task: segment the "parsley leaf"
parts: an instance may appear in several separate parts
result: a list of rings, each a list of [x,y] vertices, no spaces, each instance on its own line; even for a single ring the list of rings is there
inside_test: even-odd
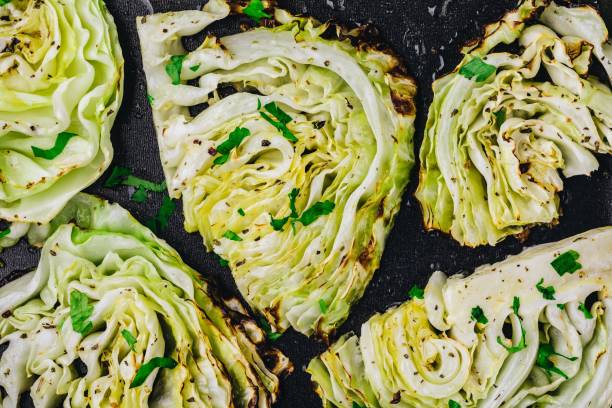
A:
[[[246,137],[250,136],[250,129],[237,127],[229,134],[228,139],[217,146],[216,151],[221,155],[214,160],[214,164],[221,165],[227,162],[230,154],[233,149],[239,146]]]
[[[175,210],[176,206],[175,202],[168,196],[164,196],[161,206],[156,216],[148,220],[145,224],[148,228],[157,233],[167,228],[169,220],[171,216]]]
[[[135,346],[137,342],[137,340],[131,332],[124,328],[121,332],[122,337],[123,337],[128,344],[131,350],[135,352]]]
[[[148,198],[148,191],[142,187],[138,187],[134,192],[130,198],[133,202],[141,203],[145,202]]]
[[[229,261],[226,260],[217,255],[218,259],[219,262],[222,267],[226,267],[229,266]]]
[[[319,305],[320,311],[324,314],[326,314],[329,308],[329,306],[324,299],[320,299],[318,303]]]
[[[451,408],[461,408],[461,405],[455,401],[453,400],[449,400],[448,403],[448,407]]]
[[[171,79],[173,85],[181,85],[181,79],[180,77],[182,69],[183,62],[187,55],[175,55],[170,58],[170,62],[166,65],[165,70],[167,74]]]
[[[410,298],[415,299],[415,298],[422,299],[424,298],[424,289],[421,288],[415,285],[413,285],[409,292],[409,294]]]
[[[482,82],[487,80],[492,74],[496,72],[497,68],[494,66],[486,63],[479,57],[474,57],[466,64],[459,69],[459,74],[469,79],[475,78],[476,82]]]
[[[179,364],[171,358],[161,357],[154,357],[146,363],[141,366],[138,370],[131,384],[130,385],[130,389],[138,387],[142,385],[146,380],[151,373],[157,368],[164,368],[173,369]]]
[[[0,232],[0,238],[3,238],[7,236],[11,233],[11,229],[9,228],[7,228],[1,231]]]
[[[292,142],[296,142],[299,140],[297,138],[286,125],[293,120],[292,118],[280,108],[276,104],[275,102],[271,102],[265,105],[264,109],[278,120],[274,121],[267,113],[261,111],[261,101],[258,101],[258,110],[261,116],[269,123],[280,131],[286,139]]]
[[[564,310],[565,308],[565,304],[557,304],[557,306],[560,310]]]
[[[104,183],[104,187],[108,187],[107,188],[116,186],[121,185],[123,181],[127,176],[131,174],[131,171],[127,168],[120,166],[115,166],[112,171],[111,175],[109,177]]]
[[[289,219],[289,217],[287,217],[279,219],[275,219],[271,216],[271,223],[270,223],[272,227],[275,231],[282,231]]]
[[[584,303],[580,303],[578,307],[578,311],[579,309],[584,315],[586,319],[593,319],[593,316],[589,309],[586,307]]]
[[[330,214],[334,210],[335,204],[331,201],[327,200],[325,201],[316,203],[311,207],[302,213],[301,217],[297,221],[302,223],[305,227],[309,225],[316,221],[319,217]]]
[[[497,337],[497,342],[503,347],[511,354],[515,353],[524,349],[527,347],[526,342],[526,332],[523,327],[521,321],[520,325],[521,329],[521,338],[519,342],[516,346],[507,346],[502,340],[500,336]],[[513,302],[513,311],[516,316],[520,318],[518,314],[520,306],[520,300],[518,297],[514,297]]]
[[[352,408],[366,408],[366,407],[354,401],[352,403]]]
[[[556,367],[550,359],[550,357],[554,355],[559,356],[566,359],[570,361],[575,361],[578,357],[568,357],[561,354],[555,352],[553,346],[550,344],[542,343],[540,346],[537,353],[536,364],[539,367],[545,370],[549,375],[554,372],[563,377],[567,380],[569,378],[563,371]]]
[[[299,216],[297,212],[296,205],[295,203],[300,191],[301,190],[297,188],[293,188],[291,192],[289,193],[290,205],[291,214],[290,215],[291,218],[298,218]]]
[[[544,299],[551,300],[555,300],[554,293],[555,295],[555,290],[553,286],[550,286],[546,287],[542,286],[544,279],[542,278],[536,285],[537,290],[543,295]]]
[[[93,312],[93,306],[88,305],[88,296],[74,289],[70,294],[70,316],[73,329],[84,337],[93,330],[93,324],[89,319]]]
[[[578,270],[582,268],[582,265],[576,261],[579,259],[580,255],[577,251],[570,250],[560,255],[554,260],[551,263],[551,265],[561,277],[566,273],[572,274]]]
[[[147,100],[150,106],[153,106],[154,102],[154,97],[149,94],[147,94]]]
[[[271,341],[275,341],[279,339],[282,335],[282,333],[274,332],[273,332],[269,323],[263,318],[260,319],[260,324],[262,328],[266,334],[267,338]]]
[[[0,7],[5,5],[11,2],[13,0],[0,0]]]
[[[251,0],[246,8],[243,9],[243,13],[249,17],[259,25],[261,18],[272,18],[272,16],[265,12],[265,8],[261,0]]]
[[[147,200],[149,191],[154,192],[164,192],[166,189],[166,182],[164,181],[157,183],[140,178],[133,175],[130,169],[119,166],[115,166],[109,178],[104,182],[104,187],[112,187],[120,185],[135,187],[136,189],[130,199],[139,203],[145,202]]]
[[[67,145],[69,140],[77,135],[75,133],[65,132],[61,132],[57,137],[55,143],[53,147],[49,149],[42,149],[34,146],[30,146],[35,157],[42,158],[48,160],[52,160],[61,154]]]
[[[483,324],[487,324],[488,320],[485,315],[481,307],[477,306],[471,309],[471,317],[477,322]]]
[[[237,211],[239,215],[244,216],[245,216],[245,211],[241,208],[240,207]]]
[[[199,70],[201,66],[201,64],[196,64],[198,65],[194,65],[189,68],[192,72],[195,72]]]
[[[494,112],[493,114],[495,118],[497,128],[500,129],[503,124],[506,120],[506,110],[503,108],[498,111]]]
[[[223,235],[224,238],[234,241],[242,241],[242,239],[239,235],[234,232],[230,230],[227,230]]]

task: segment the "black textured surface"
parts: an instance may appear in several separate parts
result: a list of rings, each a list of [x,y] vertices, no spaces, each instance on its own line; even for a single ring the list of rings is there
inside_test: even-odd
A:
[[[470,270],[479,265],[499,260],[518,252],[525,246],[554,241],[597,227],[612,224],[612,157],[599,157],[601,169],[591,177],[577,177],[566,180],[562,199],[563,215],[558,226],[551,229],[544,227],[534,229],[525,243],[510,238],[496,247],[463,248],[446,235],[423,232],[419,204],[413,196],[416,186],[416,167],[380,267],[366,293],[338,334],[359,330],[360,325],[374,313],[383,311],[395,303],[405,301],[410,287],[414,284],[424,285],[433,271],[438,269],[450,274]],[[451,70],[460,60],[459,48],[466,40],[480,35],[483,24],[497,19],[508,9],[515,5],[515,0],[284,0],[278,4],[294,12],[312,15],[321,20],[335,19],[342,23],[372,23],[379,29],[381,36],[403,59],[419,86],[417,129],[415,152],[420,148],[427,106],[431,99],[431,83],[434,77]],[[115,156],[113,165],[118,164],[132,168],[137,175],[152,180],[161,181],[163,177],[149,108],[146,101],[145,80],[141,65],[135,22],[136,15],[200,7],[206,0],[107,0],[107,4],[117,23],[126,62],[126,81],[124,101],[112,134]],[[295,374],[283,380],[281,397],[277,407],[320,407],[320,402],[313,392],[308,377],[303,371],[309,360],[323,350],[326,346],[289,331],[276,343],[295,363]],[[180,209],[172,216],[170,228],[159,234],[179,251],[188,264],[207,275],[229,294],[238,294],[228,269],[222,268],[211,254],[205,253],[199,235],[189,235],[182,229],[182,215]],[[161,194],[154,195],[149,204],[137,204],[128,200],[131,192],[126,186],[106,190],[99,181],[87,191],[120,203],[142,221],[155,214],[161,202]],[[6,265],[0,269],[0,283],[20,275],[20,271],[35,266],[39,254],[22,243],[0,255]],[[241,18],[233,18],[229,24],[225,22],[213,25],[210,31],[223,34],[236,29]],[[589,2],[598,6],[610,28],[612,20],[612,1]]]

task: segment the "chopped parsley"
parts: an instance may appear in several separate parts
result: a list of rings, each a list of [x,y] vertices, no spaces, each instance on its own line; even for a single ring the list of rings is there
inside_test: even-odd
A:
[[[258,110],[260,115],[269,123],[280,131],[284,137],[288,140],[292,142],[296,142],[299,140],[297,138],[286,125],[293,120],[286,112],[284,112],[281,108],[277,106],[275,102],[271,102],[265,105],[264,108],[267,112],[276,118],[276,120],[272,119],[269,115],[261,110],[261,101],[258,100]]]
[[[521,321],[520,325],[521,329],[521,338],[519,342],[516,346],[507,346],[502,340],[500,336],[497,337],[497,342],[503,347],[511,354],[515,353],[524,349],[527,347],[526,342],[526,332],[523,327]],[[518,297],[514,297],[513,302],[513,306],[512,306],[514,314],[520,319],[518,312],[520,307],[520,300]]]
[[[260,324],[262,328],[266,334],[267,338],[271,341],[275,341],[279,339],[282,335],[282,333],[280,333],[272,331],[270,324],[263,318],[261,319],[260,320]]]
[[[147,100],[150,106],[153,106],[154,102],[154,97],[149,94],[147,94]]]
[[[584,303],[580,303],[578,307],[578,311],[579,309],[584,315],[586,319],[593,319],[593,316],[589,309],[586,307]]]
[[[537,290],[543,295],[544,299],[551,300],[555,300],[554,293],[555,295],[555,290],[553,286],[550,286],[546,287],[542,286],[544,279],[542,278],[536,285]]]
[[[135,336],[128,330],[124,328],[121,332],[122,337],[123,337],[129,346],[131,350],[135,352],[135,346],[137,342],[137,340]]]
[[[180,79],[184,59],[186,58],[186,55],[175,55],[170,58],[170,62],[166,65],[165,70],[167,74],[171,79],[173,85],[181,85],[181,77]]]
[[[130,389],[138,387],[142,385],[153,371],[158,368],[164,368],[173,369],[179,364],[171,358],[161,357],[154,357],[146,363],[141,366],[138,370],[131,384],[130,385]]]
[[[175,202],[168,196],[164,196],[161,206],[156,216],[148,220],[145,225],[153,231],[157,233],[164,230],[168,227],[169,220],[171,216],[175,210],[176,206]]]
[[[55,143],[53,147],[49,149],[42,149],[38,147],[31,146],[32,151],[35,157],[42,158],[48,160],[52,160],[61,154],[67,145],[70,139],[78,135],[74,133],[68,132],[61,132],[57,137]]]
[[[557,306],[560,310],[564,310],[565,308],[565,304],[557,304]]]
[[[290,193],[289,192],[290,206],[291,213],[290,216],[292,218],[298,218],[299,216],[297,212],[296,205],[296,200],[299,194],[300,190],[301,189],[295,188],[294,187]]]
[[[228,261],[224,259],[219,256],[218,255],[218,260],[221,266],[224,267],[228,267],[229,265],[229,261]]]
[[[224,238],[234,241],[242,241],[242,239],[239,235],[234,232],[230,230],[227,230],[223,235]]]
[[[153,182],[134,176],[130,169],[120,166],[115,166],[113,169],[111,174],[104,184],[104,187],[114,187],[119,185],[130,186],[136,189],[132,195],[130,200],[140,203],[145,202],[148,198],[148,192],[155,192],[160,193],[166,191],[166,182],[164,181],[157,183]]]
[[[261,0],[251,0],[246,8],[243,9],[243,13],[252,19],[255,23],[259,24],[262,18],[272,18],[272,16],[265,12],[265,8]]]
[[[241,208],[240,207],[237,211],[240,216],[245,216],[245,211]]]
[[[289,217],[287,217],[279,219],[275,219],[271,216],[271,223],[270,223],[272,227],[275,231],[282,231],[289,219]]]
[[[5,5],[11,2],[13,0],[0,0],[0,7]]]
[[[7,236],[11,233],[11,229],[9,228],[7,228],[0,231],[0,238],[3,238]]]
[[[366,407],[354,401],[352,403],[352,408],[366,408]]]
[[[449,400],[448,403],[448,407],[451,408],[461,408],[461,405],[455,401],[453,400]]]
[[[570,379],[563,371],[556,367],[550,359],[553,355],[562,357],[570,361],[575,361],[578,357],[568,357],[561,354],[555,352],[553,346],[550,344],[544,343],[540,345],[537,353],[536,364],[539,367],[545,370],[547,374],[556,373],[566,379]]]
[[[487,80],[492,74],[496,72],[497,68],[494,66],[486,63],[479,57],[474,57],[466,64],[459,69],[459,74],[469,79],[475,78],[476,82],[482,82]]]
[[[301,217],[296,222],[301,222],[304,226],[308,226],[314,222],[322,216],[330,214],[334,210],[335,204],[331,201],[327,200],[325,201],[316,203],[311,207],[302,213]]]
[[[321,313],[326,314],[329,308],[329,306],[326,302],[325,300],[321,299],[320,298],[319,302],[318,302]]]
[[[471,317],[477,322],[483,324],[487,324],[488,320],[480,306],[477,306],[471,309]]]
[[[561,277],[566,273],[572,274],[583,267],[581,264],[577,262],[580,256],[579,252],[572,250],[570,250],[560,255],[551,262],[551,265]]]
[[[227,162],[230,154],[233,149],[239,146],[246,137],[250,136],[250,129],[237,127],[229,135],[227,140],[223,142],[216,148],[216,152],[222,155],[213,160],[215,165],[221,165]]]
[[[415,299],[415,298],[419,299],[423,299],[424,297],[424,289],[421,288],[415,285],[413,285],[409,292],[409,294],[410,298]]]
[[[88,305],[88,296],[74,289],[70,294],[70,316],[73,329],[84,337],[93,330],[93,324],[89,319],[93,312],[93,306]]]
[[[198,65],[194,65],[189,68],[192,72],[195,72],[199,70],[201,66],[201,64],[196,64]]]
[[[498,129],[500,129],[503,124],[506,120],[506,110],[503,108],[499,110],[493,113],[493,114],[495,118],[495,122]]]

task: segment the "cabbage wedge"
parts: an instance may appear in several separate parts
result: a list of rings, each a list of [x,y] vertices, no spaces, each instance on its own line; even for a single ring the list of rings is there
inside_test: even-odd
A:
[[[297,18],[277,8],[273,28],[259,28],[220,38],[209,35],[197,49],[187,53],[181,40],[230,15],[230,6],[223,0],[210,0],[201,11],[186,11],[141,17],[137,22],[144,65],[163,166],[171,197],[182,197],[186,231],[201,233],[206,247],[228,262],[239,289],[255,311],[265,316],[275,331],[282,332],[291,327],[306,335],[325,337],[346,319],[352,305],[360,298],[380,261],[386,237],[393,224],[414,160],[412,149],[415,86],[393,54],[361,42],[365,29],[349,31],[307,18]]]
[[[123,91],[123,59],[114,22],[102,0],[4,0],[0,4],[0,219],[14,223],[9,234],[0,240],[0,246],[10,246],[26,233],[30,223],[47,223],[56,216],[73,196],[94,182],[110,164],[113,154],[110,131],[121,103]]]
[[[534,224],[555,224],[559,217],[559,193],[564,187],[559,171],[566,177],[591,174],[599,166],[593,153],[612,154],[612,52],[605,23],[594,9],[586,6],[569,8],[539,0],[525,0],[500,21],[486,27],[484,38],[464,48],[464,59],[454,72],[433,82],[434,100],[430,107],[425,136],[421,151],[420,183],[416,195],[421,204],[426,228],[441,230],[466,246],[493,245],[508,236],[523,234]],[[590,73],[593,65],[601,65],[608,77],[597,78]],[[497,46],[511,44],[521,51],[516,53],[501,51]]]
[[[0,358],[0,385],[5,392],[0,397],[2,407],[19,407],[29,396],[35,407],[270,407],[277,396],[279,385],[277,375],[291,367],[282,354],[261,344],[265,337],[238,300],[221,300],[206,280],[183,263],[177,252],[139,223],[123,208],[84,194],[78,194],[51,223],[52,235],[46,240],[38,268],[0,288],[0,342],[4,350]]]
[[[343,337],[326,352],[310,362],[308,370],[325,407],[366,408],[438,407],[576,407],[609,408],[612,403],[610,380],[612,373],[612,226],[593,230],[559,242],[530,248],[497,264],[481,266],[470,276],[447,276],[439,271],[433,275],[423,293],[381,315],[376,315],[362,326],[360,337],[350,334]]]

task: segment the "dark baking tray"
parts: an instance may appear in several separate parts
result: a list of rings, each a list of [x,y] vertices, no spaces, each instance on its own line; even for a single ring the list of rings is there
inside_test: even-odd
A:
[[[406,299],[409,288],[414,284],[424,285],[435,269],[451,274],[471,270],[481,264],[494,262],[521,251],[522,247],[558,240],[593,228],[612,224],[612,157],[599,156],[600,170],[590,177],[576,177],[566,180],[562,199],[563,215],[557,227],[536,227],[524,243],[511,238],[495,247],[463,248],[447,236],[423,231],[419,204],[413,196],[416,186],[416,169],[383,257],[381,267],[374,277],[363,298],[353,310],[349,319],[339,330],[338,335],[351,331],[359,332],[360,325],[372,315]],[[434,78],[453,69],[460,59],[459,48],[468,40],[481,34],[483,24],[497,19],[517,3],[512,0],[280,0],[279,5],[294,12],[312,15],[321,20],[334,19],[344,24],[371,23],[379,30],[381,38],[401,56],[419,85],[416,149],[420,147],[428,104],[431,100],[431,84]],[[199,8],[206,0],[106,0],[109,9],[115,17],[126,62],[126,77],[124,101],[112,133],[115,156],[113,165],[119,164],[134,169],[137,175],[160,182],[163,177],[150,111],[146,101],[145,78],[142,69],[135,20],[136,16],[157,12]],[[304,371],[310,359],[325,349],[324,345],[290,331],[276,343],[291,359],[296,369],[293,375],[283,380],[280,400],[276,407],[296,408],[321,406]],[[229,270],[222,268],[211,254],[205,253],[200,236],[184,233],[180,209],[172,217],[170,227],[159,235],[179,251],[189,265],[209,276],[229,294],[238,294]],[[0,283],[4,283],[36,265],[39,252],[22,243],[0,254],[4,264],[0,271]],[[161,194],[153,197],[154,206],[130,202],[128,188],[107,189],[99,182],[85,190],[121,204],[132,212],[141,221],[154,214],[161,202]],[[223,34],[237,31],[244,18],[235,17],[210,27],[211,31]],[[600,10],[608,26],[612,27],[612,0],[588,1]]]

